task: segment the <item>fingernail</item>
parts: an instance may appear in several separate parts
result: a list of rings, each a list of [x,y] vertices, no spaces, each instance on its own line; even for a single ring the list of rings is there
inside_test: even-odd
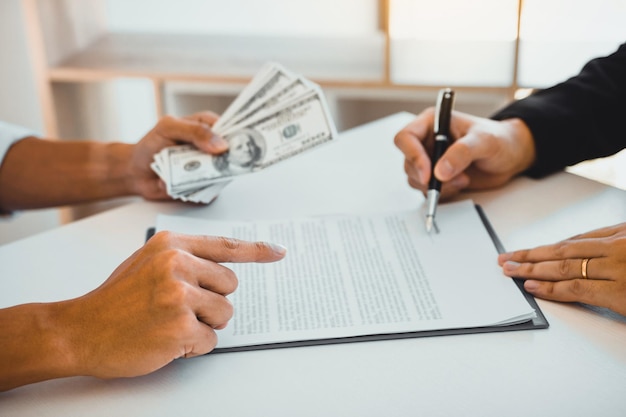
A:
[[[450,178],[454,175],[454,169],[450,163],[447,159],[441,159],[437,165],[438,177],[443,180],[446,180]]]
[[[501,260],[503,262],[510,260],[512,258],[512,254],[509,252],[504,252],[506,253],[501,253],[499,256],[499,260]]]
[[[218,150],[224,150],[228,149],[228,142],[220,136],[215,134],[213,134],[210,140],[211,145]]]
[[[507,272],[513,272],[517,270],[519,268],[520,264],[520,263],[513,261],[506,261],[503,265],[504,270]]]
[[[524,287],[527,291],[532,292],[538,289],[540,285],[537,281],[530,280],[526,280],[524,284]]]
[[[511,260],[512,257],[510,253],[501,253],[503,254],[499,254],[497,258],[497,261],[500,266],[503,266],[505,262]]]
[[[268,244],[272,249],[275,253],[282,256],[286,254],[287,250],[287,248],[282,245],[273,243],[268,243]]]

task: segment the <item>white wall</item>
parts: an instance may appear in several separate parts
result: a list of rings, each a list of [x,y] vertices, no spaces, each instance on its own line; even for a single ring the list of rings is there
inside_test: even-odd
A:
[[[336,37],[372,34],[378,28],[378,0],[226,0],[180,0],[174,1],[136,0],[107,0],[107,17],[111,30],[148,32],[152,31],[178,33],[213,33],[239,35],[246,35],[329,36]]]
[[[0,24],[3,34],[0,38],[0,83],[0,119],[29,127],[37,131],[41,131],[43,127],[42,118],[34,81],[34,77],[28,49],[22,9],[20,0],[1,0],[0,5]]]
[[[28,127],[38,132],[43,131],[43,122],[28,49],[21,0],[0,0],[0,25],[3,34],[0,38],[0,90],[0,119]],[[57,210],[38,210],[25,213],[20,213],[10,218],[0,218],[0,244],[2,244],[58,226],[59,218]]]

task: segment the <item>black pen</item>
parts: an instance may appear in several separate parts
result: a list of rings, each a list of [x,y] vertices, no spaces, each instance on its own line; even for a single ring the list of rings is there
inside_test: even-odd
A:
[[[435,222],[435,216],[441,188],[441,182],[434,176],[434,168],[437,163],[447,148],[450,138],[450,126],[454,97],[454,91],[448,87],[439,91],[436,105],[434,125],[434,138],[435,138],[433,155],[431,162],[431,176],[428,187],[427,196],[427,204],[426,229],[429,234],[434,226],[436,233],[440,232]]]

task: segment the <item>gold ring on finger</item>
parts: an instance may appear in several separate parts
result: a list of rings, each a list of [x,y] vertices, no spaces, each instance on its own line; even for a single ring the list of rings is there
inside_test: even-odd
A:
[[[582,260],[581,269],[581,274],[583,279],[588,279],[587,271],[587,267],[590,260],[590,258],[586,258]]]

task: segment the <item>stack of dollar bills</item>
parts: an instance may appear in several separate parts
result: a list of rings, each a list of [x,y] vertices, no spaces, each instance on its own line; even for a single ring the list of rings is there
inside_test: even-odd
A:
[[[210,155],[200,151],[192,145],[183,145],[165,148],[154,156],[152,168],[166,184],[169,195],[177,199],[200,203],[209,203],[236,176],[252,173],[337,138],[337,132],[322,90],[318,85],[298,74],[292,72],[275,63],[269,63],[264,65],[224,112],[211,129],[229,143],[228,151],[219,155]]]

